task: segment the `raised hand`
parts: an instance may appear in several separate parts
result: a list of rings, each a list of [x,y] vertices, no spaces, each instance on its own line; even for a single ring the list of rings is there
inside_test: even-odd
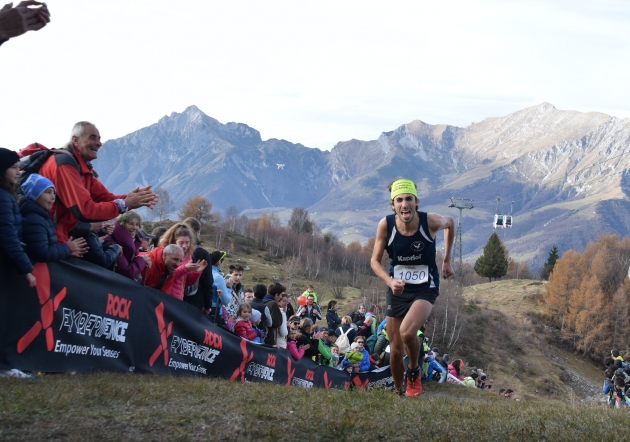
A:
[[[197,263],[198,265],[197,271],[199,272],[203,272],[208,265],[208,264],[205,260],[202,260]]]
[[[129,209],[135,209],[141,207],[152,207],[157,201],[157,195],[149,189],[152,187],[150,185],[142,188],[137,187],[127,194],[125,199],[125,203]]]
[[[75,257],[80,258],[88,251],[89,247],[88,248],[85,238],[80,238],[74,239],[71,236],[66,243],[72,251],[71,256]]]
[[[45,3],[30,0],[23,1],[15,7],[12,7],[12,3],[9,3],[0,10],[0,40],[6,40],[23,34],[29,31],[36,31],[44,27],[50,20],[50,13]],[[37,8],[30,8],[34,6]]]

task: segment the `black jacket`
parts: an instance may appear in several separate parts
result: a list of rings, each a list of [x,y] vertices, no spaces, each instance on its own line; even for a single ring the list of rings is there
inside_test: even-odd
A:
[[[326,314],[327,326],[329,330],[329,332],[332,332],[338,328],[341,324],[341,320],[338,315],[336,311],[332,310],[328,310]]]
[[[20,209],[23,219],[23,237],[27,247],[27,253],[32,262],[54,262],[70,257],[72,252],[69,246],[65,244],[58,244],[57,241],[56,229],[50,217],[49,212],[42,208],[33,200],[29,198],[23,198],[20,202]]]
[[[193,253],[193,258],[194,262],[198,262],[204,260],[209,264],[202,273],[199,279],[197,292],[191,296],[184,296],[184,301],[200,309],[204,308],[209,309],[212,307],[212,286],[214,282],[210,255],[206,250],[199,246],[198,245]]]
[[[33,271],[33,267],[27,255],[23,249],[21,242],[23,238],[22,233],[22,217],[17,203],[13,195],[5,190],[0,188],[0,257],[3,262],[10,263],[21,275],[25,275]]]

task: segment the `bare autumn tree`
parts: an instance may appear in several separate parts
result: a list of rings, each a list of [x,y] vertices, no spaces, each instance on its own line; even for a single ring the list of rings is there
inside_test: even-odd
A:
[[[298,235],[301,233],[312,233],[312,224],[307,210],[303,208],[294,208],[292,211],[291,217],[288,223],[288,225],[294,233]]]
[[[214,220],[212,213],[212,203],[206,198],[199,195],[195,195],[187,200],[178,212],[178,216],[183,220],[189,217],[195,218],[204,224],[213,222]]]
[[[154,207],[153,212],[160,222],[167,218],[168,214],[174,212],[175,208],[174,204],[171,199],[169,193],[165,188],[159,188],[154,191],[158,196],[158,202]]]
[[[564,330],[568,310],[571,297],[574,290],[578,288],[581,278],[581,272],[579,266],[580,256],[575,250],[568,250],[563,256],[555,265],[556,271],[551,274],[543,296],[549,314],[558,319],[560,323],[560,331]]]

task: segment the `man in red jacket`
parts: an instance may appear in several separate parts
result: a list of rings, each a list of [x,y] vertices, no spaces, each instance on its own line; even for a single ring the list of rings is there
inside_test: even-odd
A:
[[[152,287],[165,293],[170,294],[174,279],[174,273],[178,266],[182,263],[184,254],[183,250],[178,245],[170,244],[165,247],[159,247],[152,250],[149,255],[152,265],[146,268],[143,282],[145,286]]]
[[[39,174],[51,180],[55,186],[57,194],[57,200],[51,211],[51,218],[57,222],[56,231],[59,243],[65,243],[68,239],[69,233],[80,221],[88,223],[95,221],[111,220],[127,210],[146,206],[152,208],[157,201],[157,194],[151,191],[151,185],[134,189],[126,195],[115,195],[109,192],[98,179],[90,161],[97,159],[98,151],[102,145],[99,130],[91,123],[83,121],[75,124],[72,131],[71,141],[65,149],[68,154],[56,154],[49,157],[39,170]]]

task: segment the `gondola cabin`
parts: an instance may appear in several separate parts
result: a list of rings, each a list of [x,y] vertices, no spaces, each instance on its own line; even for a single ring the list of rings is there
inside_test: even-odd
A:
[[[504,215],[496,214],[494,218],[494,223],[493,225],[495,229],[498,228],[505,228],[505,225],[504,220],[505,216]]]
[[[505,215],[504,218],[504,228],[511,228],[512,226],[512,216],[510,215]]]

